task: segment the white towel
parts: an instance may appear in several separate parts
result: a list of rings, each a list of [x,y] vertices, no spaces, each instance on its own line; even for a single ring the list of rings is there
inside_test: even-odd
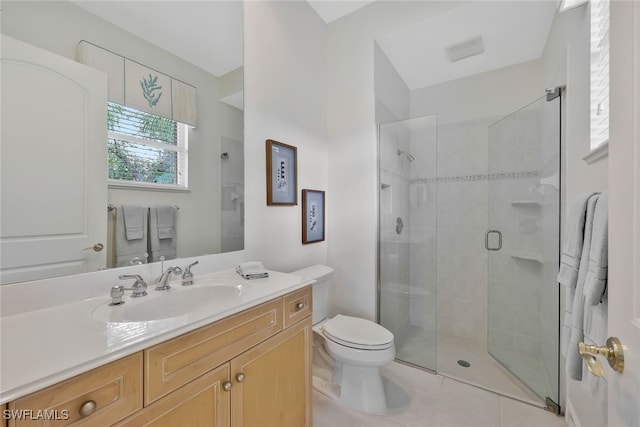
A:
[[[566,373],[572,379],[579,381],[582,379],[582,359],[578,352],[577,344],[584,340],[584,322],[585,308],[584,285],[588,269],[588,262],[580,262],[576,286],[571,309],[571,314],[570,323],[571,333],[566,354]],[[584,229],[584,235],[582,253],[581,258],[586,260],[590,251],[594,212],[599,196],[595,195],[590,197],[587,205]]]
[[[123,207],[116,209],[115,242],[116,267],[129,266],[137,262],[147,263],[148,252],[147,246],[148,240],[146,231],[147,227],[147,209],[142,207],[142,225],[143,235],[141,239],[128,240],[126,235],[125,226],[125,217],[123,211]]]
[[[558,282],[565,287],[566,302],[565,307],[565,313],[563,323],[562,346],[561,351],[562,355],[566,355],[572,331],[571,321],[573,304],[583,246],[586,214],[588,201],[596,193],[592,193],[586,196],[578,198],[574,204],[569,214],[566,224],[566,231],[565,240],[561,257],[560,269],[557,278]]]
[[[595,209],[591,247],[588,260],[588,272],[585,280],[584,291],[586,303],[593,306],[598,305],[606,292],[608,269],[608,195],[604,192],[599,198]]]
[[[159,236],[158,217],[157,210],[158,212],[158,207],[151,207],[149,213],[149,244],[151,261],[155,262],[160,261],[160,257],[163,256],[165,260],[175,259],[177,256],[176,246],[177,242],[177,230],[174,228],[173,238],[165,238],[161,239]],[[175,210],[175,207],[170,207]]]
[[[125,228],[125,235],[127,240],[133,240],[142,239],[144,235],[144,231],[146,227],[145,217],[147,212],[147,210],[141,206],[126,205],[122,205],[122,212]]]
[[[244,279],[254,279],[265,278],[269,276],[268,271],[264,267],[262,263],[258,261],[249,261],[251,262],[240,263],[236,268],[237,273],[241,275]]]
[[[157,223],[157,228],[158,238],[162,240],[165,239],[173,239],[175,236],[175,226],[177,210],[176,206],[169,206],[165,205],[156,207]]]
[[[587,205],[588,201],[595,193],[592,193],[584,197],[579,198],[574,205],[570,213],[566,223],[566,230],[565,241],[561,258],[561,263],[559,273],[557,279],[560,284],[569,288],[575,288],[577,280],[583,246],[585,223]]]

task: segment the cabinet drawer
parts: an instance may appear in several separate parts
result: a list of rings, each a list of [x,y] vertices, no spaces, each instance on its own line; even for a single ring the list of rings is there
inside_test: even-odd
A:
[[[175,390],[220,365],[253,346],[282,330],[282,297],[237,314],[150,348],[144,351],[145,375],[144,401],[145,406]]]
[[[285,328],[292,324],[297,322],[312,314],[312,290],[311,285],[307,287],[291,293],[283,297],[284,325]]]
[[[100,367],[12,402],[8,406],[11,413],[22,415],[22,420],[13,419],[9,421],[9,427],[28,426],[91,426],[102,427],[113,424],[142,408],[142,351],[119,360]],[[81,408],[88,409],[90,400],[95,402],[95,409],[90,414],[83,416],[80,413]]]

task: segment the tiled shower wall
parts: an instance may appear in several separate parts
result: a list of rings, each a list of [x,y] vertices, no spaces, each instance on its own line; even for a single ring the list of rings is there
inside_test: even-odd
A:
[[[442,124],[438,126],[437,144],[434,180],[427,176],[426,181],[435,190],[432,201],[435,220],[436,246],[430,249],[435,256],[437,300],[437,334],[475,342],[482,348],[486,348],[487,328],[487,256],[484,247],[484,237],[487,221],[487,127],[492,119],[480,119],[454,123]],[[416,262],[412,271],[417,281],[421,281],[420,263]],[[424,170],[417,169],[414,180],[419,182],[424,175]]]

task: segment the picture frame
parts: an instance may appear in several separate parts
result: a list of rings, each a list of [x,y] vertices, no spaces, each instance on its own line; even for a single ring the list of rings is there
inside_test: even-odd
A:
[[[273,140],[269,139],[266,142],[266,171],[267,193],[267,205],[297,205],[297,147]]]
[[[302,244],[306,244],[320,242],[325,240],[325,192],[318,190],[302,189]]]

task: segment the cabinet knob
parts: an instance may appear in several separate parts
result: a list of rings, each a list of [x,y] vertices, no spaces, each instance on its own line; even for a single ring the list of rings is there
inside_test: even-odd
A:
[[[79,411],[79,415],[80,413],[81,417],[85,417],[90,415],[96,410],[97,406],[96,402],[93,400],[88,400],[81,405]]]
[[[229,381],[227,381],[223,383],[222,386],[225,391],[230,391],[232,388],[232,383]]]
[[[299,302],[296,306],[297,310],[302,310],[305,306],[303,302]]]
[[[236,375],[236,379],[238,383],[240,383],[244,382],[245,378],[245,375],[243,373],[239,373]]]

